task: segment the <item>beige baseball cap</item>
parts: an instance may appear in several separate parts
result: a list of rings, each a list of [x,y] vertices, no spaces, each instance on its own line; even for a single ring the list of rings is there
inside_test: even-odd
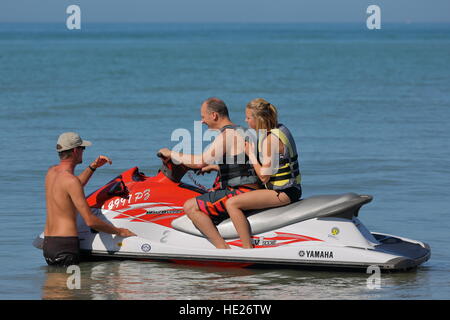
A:
[[[60,152],[68,150],[78,147],[82,146],[86,147],[87,146],[91,146],[92,144],[91,142],[86,140],[82,140],[78,133],[72,132],[67,132],[60,135],[57,142],[56,149],[59,153]]]

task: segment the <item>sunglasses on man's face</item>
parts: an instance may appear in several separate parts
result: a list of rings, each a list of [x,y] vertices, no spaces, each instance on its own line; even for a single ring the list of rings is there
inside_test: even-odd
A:
[[[78,148],[82,150],[85,150],[87,148],[84,146],[79,146]]]

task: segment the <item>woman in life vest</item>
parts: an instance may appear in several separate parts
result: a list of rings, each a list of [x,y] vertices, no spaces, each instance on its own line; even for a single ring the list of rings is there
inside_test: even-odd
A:
[[[298,156],[295,142],[289,130],[282,124],[278,124],[277,108],[262,98],[258,98],[248,102],[246,109],[246,121],[249,127],[257,131],[258,143],[247,143],[246,152],[264,188],[230,198],[226,203],[226,209],[240,237],[243,248],[253,248],[249,224],[243,212],[245,210],[260,209],[283,206],[298,201],[301,196],[301,177],[299,169]]]

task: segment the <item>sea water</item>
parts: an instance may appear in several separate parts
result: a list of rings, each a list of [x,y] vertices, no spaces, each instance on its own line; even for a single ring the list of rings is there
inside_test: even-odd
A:
[[[368,30],[364,24],[85,24],[81,30],[67,31],[65,24],[0,24],[0,287],[0,299],[347,299],[450,299],[449,211],[450,137],[450,26],[443,24],[384,24],[382,30]],[[382,274],[379,289],[367,286],[369,274],[278,269],[231,269],[186,266],[157,262],[113,261],[81,263],[81,289],[69,290],[66,285],[68,274],[51,272],[39,251],[30,244],[43,229],[45,220],[44,178],[48,167],[58,162],[55,146],[58,134],[74,130],[94,145],[85,151],[85,162],[76,169],[78,173],[100,153],[109,156],[114,162],[97,170],[86,188],[86,193],[93,191],[126,169],[137,166],[147,175],[155,174],[161,162],[155,155],[159,148],[174,146],[178,141],[171,141],[171,133],[178,128],[194,129],[202,100],[215,95],[227,103],[233,121],[244,126],[244,105],[253,98],[262,97],[278,107],[280,121],[292,131],[298,147],[305,196],[352,192],[374,195],[374,201],[361,209],[360,219],[370,230],[398,235],[428,243],[432,249],[431,259],[413,272]],[[205,176],[200,182],[207,185],[212,180]]]

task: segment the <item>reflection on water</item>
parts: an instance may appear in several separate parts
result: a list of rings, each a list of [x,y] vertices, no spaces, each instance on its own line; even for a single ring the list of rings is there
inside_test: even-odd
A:
[[[75,290],[69,290],[67,285],[67,281],[70,274],[66,274],[66,269],[60,268],[54,268],[48,267],[46,278],[45,282],[42,289],[42,299],[48,300],[53,299],[77,299]]]
[[[42,299],[90,299],[163,300],[182,299],[211,300],[234,299],[238,300],[259,299],[288,300],[303,299],[396,299],[415,298],[408,293],[413,289],[417,292],[427,281],[426,270],[420,270],[404,273],[390,273],[381,275],[381,289],[368,289],[367,280],[370,275],[365,273],[343,272],[307,271],[291,269],[250,269],[240,268],[194,267],[161,262],[104,261],[102,262],[85,262],[80,265],[81,275],[81,289],[67,289],[67,280],[70,275],[64,268],[57,271],[48,268],[46,281],[42,289]],[[417,273],[423,273],[418,278]]]

